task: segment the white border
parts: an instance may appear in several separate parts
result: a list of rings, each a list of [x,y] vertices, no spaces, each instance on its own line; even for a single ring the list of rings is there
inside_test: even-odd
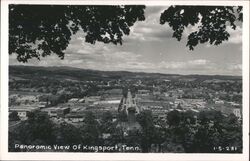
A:
[[[121,1],[108,0],[98,1],[70,1],[70,4],[98,4],[96,5],[108,4],[112,5],[119,4],[134,4],[157,5],[228,5],[242,5],[244,14],[243,15],[243,51],[243,67],[243,106],[243,154],[202,154],[198,153],[194,154],[183,154],[166,153],[162,154],[156,153],[139,154],[129,153],[66,153],[58,152],[52,153],[42,152],[28,152],[22,153],[8,152],[8,106],[8,66],[9,62],[8,53],[8,4],[69,4],[69,1],[33,1],[29,0],[23,1],[2,0],[1,5],[1,85],[0,120],[1,133],[0,137],[0,160],[129,160],[165,160],[196,161],[212,161],[210,160],[219,161],[223,160],[230,161],[237,161],[235,160],[245,161],[249,161],[249,116],[249,1],[209,1],[160,1],[156,0],[152,1],[133,0]]]

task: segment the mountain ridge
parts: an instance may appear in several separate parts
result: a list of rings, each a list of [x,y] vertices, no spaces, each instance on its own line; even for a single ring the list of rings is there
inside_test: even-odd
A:
[[[9,75],[12,76],[29,77],[32,75],[45,76],[57,76],[61,78],[68,77],[70,77],[78,79],[84,79],[83,77],[87,78],[88,79],[94,78],[95,79],[103,79],[107,78],[112,79],[132,79],[139,78],[170,79],[170,80],[177,79],[200,79],[205,80],[209,79],[232,80],[242,79],[242,76],[220,75],[205,75],[193,74],[187,75],[175,74],[153,73],[142,72],[120,71],[107,71],[97,70],[87,69],[77,68],[65,66],[51,66],[47,67],[39,66],[32,66],[16,65],[13,65],[9,66]]]

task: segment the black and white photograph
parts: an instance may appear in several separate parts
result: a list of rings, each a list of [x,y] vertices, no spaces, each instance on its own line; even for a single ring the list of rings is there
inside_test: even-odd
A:
[[[244,66],[243,39],[244,5],[174,5],[120,4],[101,4],[23,4],[9,3],[8,8],[8,54],[6,58],[8,64],[8,108],[8,124],[7,153],[51,152],[56,153],[114,153],[135,154],[139,153],[174,154],[243,154],[244,149],[243,142],[243,123],[250,119],[244,117],[244,109],[249,107],[243,99],[245,90],[243,83],[244,71]]]

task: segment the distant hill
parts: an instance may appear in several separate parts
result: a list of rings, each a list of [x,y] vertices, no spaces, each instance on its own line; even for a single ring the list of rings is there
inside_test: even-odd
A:
[[[186,75],[172,74],[150,73],[139,72],[117,71],[103,71],[84,69],[69,67],[65,66],[57,67],[51,67],[31,66],[9,66],[9,72],[10,80],[13,79],[39,79],[43,78],[54,79],[68,79],[81,81],[82,80],[100,80],[121,79],[121,80],[128,79],[151,79],[158,80],[156,79],[177,80],[198,80],[196,79],[203,80],[242,80],[241,76],[234,76],[212,75]]]

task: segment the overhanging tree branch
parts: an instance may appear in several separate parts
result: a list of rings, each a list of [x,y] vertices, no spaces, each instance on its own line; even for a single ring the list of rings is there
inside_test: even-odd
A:
[[[129,6],[94,6],[52,5],[9,5],[9,15],[10,19],[9,24],[9,54],[16,53],[17,55],[17,60],[21,62],[25,62],[34,57],[40,60],[40,56],[44,57],[53,53],[57,54],[60,58],[64,59],[64,51],[67,47],[71,38],[71,36],[81,29],[86,33],[85,40],[86,42],[94,44],[97,40],[105,43],[122,44],[122,36],[130,33],[130,27],[133,26],[136,21],[141,21],[145,19],[144,14],[145,6],[135,6],[137,5]]]
[[[179,41],[181,40],[183,32],[189,25],[193,26],[199,23],[198,30],[189,34],[187,44],[186,44],[192,51],[196,45],[208,42],[214,45],[218,45],[227,40],[231,36],[226,29],[228,26],[235,30],[237,21],[243,21],[242,6],[234,7],[236,6],[171,6],[161,14],[160,20],[160,24],[168,23],[169,25],[174,31],[173,36]]]

